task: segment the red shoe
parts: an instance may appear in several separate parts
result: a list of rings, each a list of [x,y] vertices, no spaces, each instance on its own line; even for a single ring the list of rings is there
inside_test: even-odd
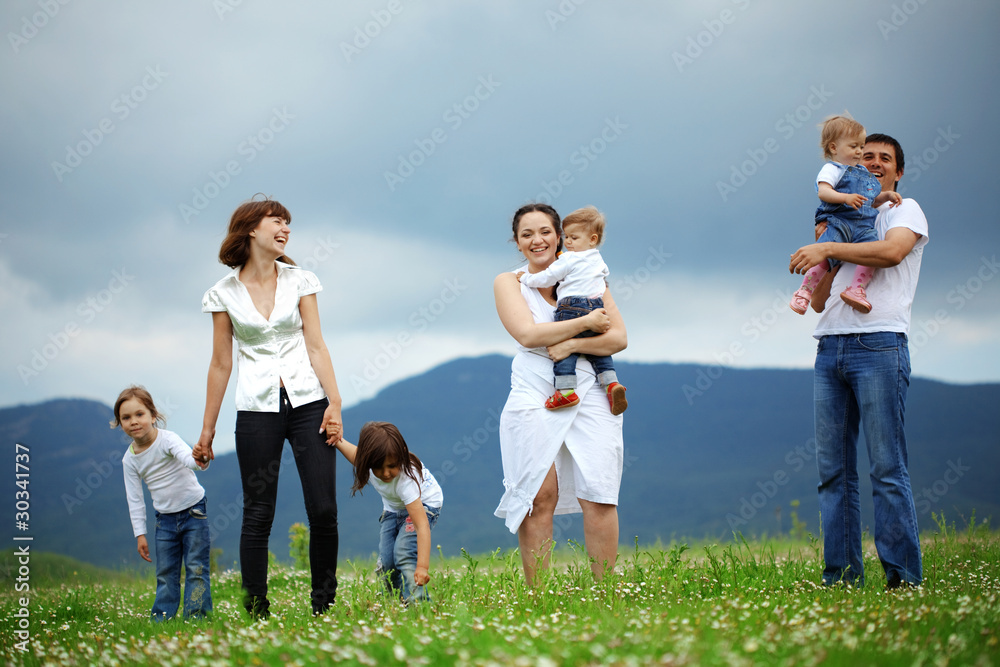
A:
[[[871,304],[867,299],[865,289],[860,286],[845,289],[841,294],[842,300],[854,309],[863,314],[867,314],[871,312],[872,308]]]
[[[607,395],[612,415],[619,415],[626,411],[628,404],[626,397],[626,388],[618,382],[613,382],[607,386]]]
[[[545,407],[550,410],[556,410],[574,406],[579,403],[579,398],[575,392],[572,392],[568,395],[563,395],[562,392],[557,390],[554,394],[545,401]]]

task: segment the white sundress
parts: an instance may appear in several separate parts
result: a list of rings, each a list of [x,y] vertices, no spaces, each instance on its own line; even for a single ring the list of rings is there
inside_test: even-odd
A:
[[[511,533],[516,533],[525,516],[529,514],[534,500],[551,466],[555,464],[559,491],[555,514],[578,513],[582,511],[578,498],[597,503],[617,505],[623,466],[622,416],[611,414],[605,391],[598,385],[591,363],[583,355],[578,359],[576,392],[580,399],[578,406],[551,411],[544,407],[544,400],[554,393],[553,365],[544,348],[530,349],[519,346],[512,363],[511,390],[501,415],[499,436],[503,468],[505,492],[495,512],[505,523]],[[555,307],[549,304],[536,289],[521,285],[521,291],[536,323],[554,321]]]

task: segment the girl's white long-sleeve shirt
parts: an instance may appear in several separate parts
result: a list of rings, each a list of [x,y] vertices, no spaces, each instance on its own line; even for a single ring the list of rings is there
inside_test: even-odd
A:
[[[191,448],[176,434],[161,428],[152,444],[139,454],[135,454],[131,445],[122,459],[125,486],[131,520],[135,537],[147,534],[145,504],[141,485],[144,480],[150,493],[154,509],[161,513],[173,513],[189,508],[201,500],[205,494],[204,489],[197,480],[194,471],[199,469],[193,457]]]

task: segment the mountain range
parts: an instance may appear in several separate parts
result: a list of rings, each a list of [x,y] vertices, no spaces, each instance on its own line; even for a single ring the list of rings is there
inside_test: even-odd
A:
[[[620,497],[620,539],[623,544],[667,542],[676,539],[732,539],[733,531],[756,535],[789,532],[793,513],[812,533],[818,533],[812,409],[812,371],[744,369],[684,364],[615,362],[630,399],[624,422],[625,468]],[[516,546],[516,539],[493,514],[503,490],[497,423],[509,389],[510,357],[493,355],[454,360],[388,387],[373,398],[344,411],[345,437],[355,442],[362,423],[371,420],[393,421],[441,484],[446,498],[432,541],[447,555],[478,553]],[[108,429],[112,408],[96,401],[59,399],[0,409],[0,436],[12,454],[28,452],[29,475],[0,482],[13,502],[18,480],[29,479],[28,530],[12,529],[12,534],[33,536],[33,549],[61,553],[107,567],[139,566],[125,498],[121,459],[129,441],[119,430]],[[1000,388],[998,384],[957,385],[913,377],[909,390],[906,427],[910,471],[921,529],[933,529],[932,512],[962,523],[975,511],[977,517],[1000,517]],[[206,490],[213,542],[226,566],[238,559],[241,493],[236,455],[220,455],[199,479]],[[373,488],[351,497],[351,468],[340,457],[337,474],[341,558],[371,557],[377,547],[381,501]],[[270,548],[280,559],[288,559],[289,526],[307,520],[290,447],[285,448]],[[556,542],[583,541],[580,515],[556,516]],[[872,522],[871,492],[864,447],[860,447],[863,521]]]

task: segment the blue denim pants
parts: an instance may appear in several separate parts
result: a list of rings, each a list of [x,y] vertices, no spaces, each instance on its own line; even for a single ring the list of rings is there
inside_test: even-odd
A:
[[[180,601],[180,579],[182,562],[185,568],[184,605],[183,617],[206,616],[212,611],[210,583],[210,533],[206,510],[205,497],[188,509],[172,513],[156,513],[155,544],[157,585],[151,616],[154,621],[168,620],[176,615]]]
[[[571,296],[558,300],[554,321],[564,321],[582,317],[597,309],[604,308],[603,298],[599,297],[587,297]],[[574,353],[554,364],[554,387],[558,390],[575,389],[577,385],[576,371],[577,359],[579,355]],[[599,384],[603,387],[618,381],[613,362],[612,356],[602,356],[586,355],[590,361],[598,378]],[[575,338],[592,337],[598,335],[595,331],[588,330],[578,334]]]
[[[336,480],[336,448],[325,443],[325,435],[319,432],[328,402],[326,398],[293,408],[282,387],[279,413],[238,411],[235,438],[243,492],[243,517],[240,548],[242,582],[245,594],[261,603],[267,594],[268,543],[275,512],[280,465],[285,439],[289,441],[301,482],[310,532],[310,557],[313,613],[321,612],[334,602],[337,585],[336,572],[339,538],[337,525]]]
[[[905,403],[910,371],[909,353],[905,333],[877,332],[845,335],[830,335],[820,338],[815,366],[814,390],[819,502],[824,543],[823,583],[827,585],[842,581],[859,586],[865,584],[862,557],[862,532],[857,465],[857,445],[860,425],[863,429],[868,450],[874,505],[874,537],[876,549],[890,586],[906,583],[916,585],[922,581],[922,565],[915,506],[910,484],[904,428]]]
[[[426,601],[430,599],[424,586],[416,586],[414,579],[418,550],[416,529],[407,511],[403,510],[399,512],[384,511],[379,520],[381,525],[378,562],[376,568],[376,574],[384,577],[384,581],[389,591],[399,594],[404,602]],[[441,509],[424,505],[429,525],[433,529],[437,522]]]

